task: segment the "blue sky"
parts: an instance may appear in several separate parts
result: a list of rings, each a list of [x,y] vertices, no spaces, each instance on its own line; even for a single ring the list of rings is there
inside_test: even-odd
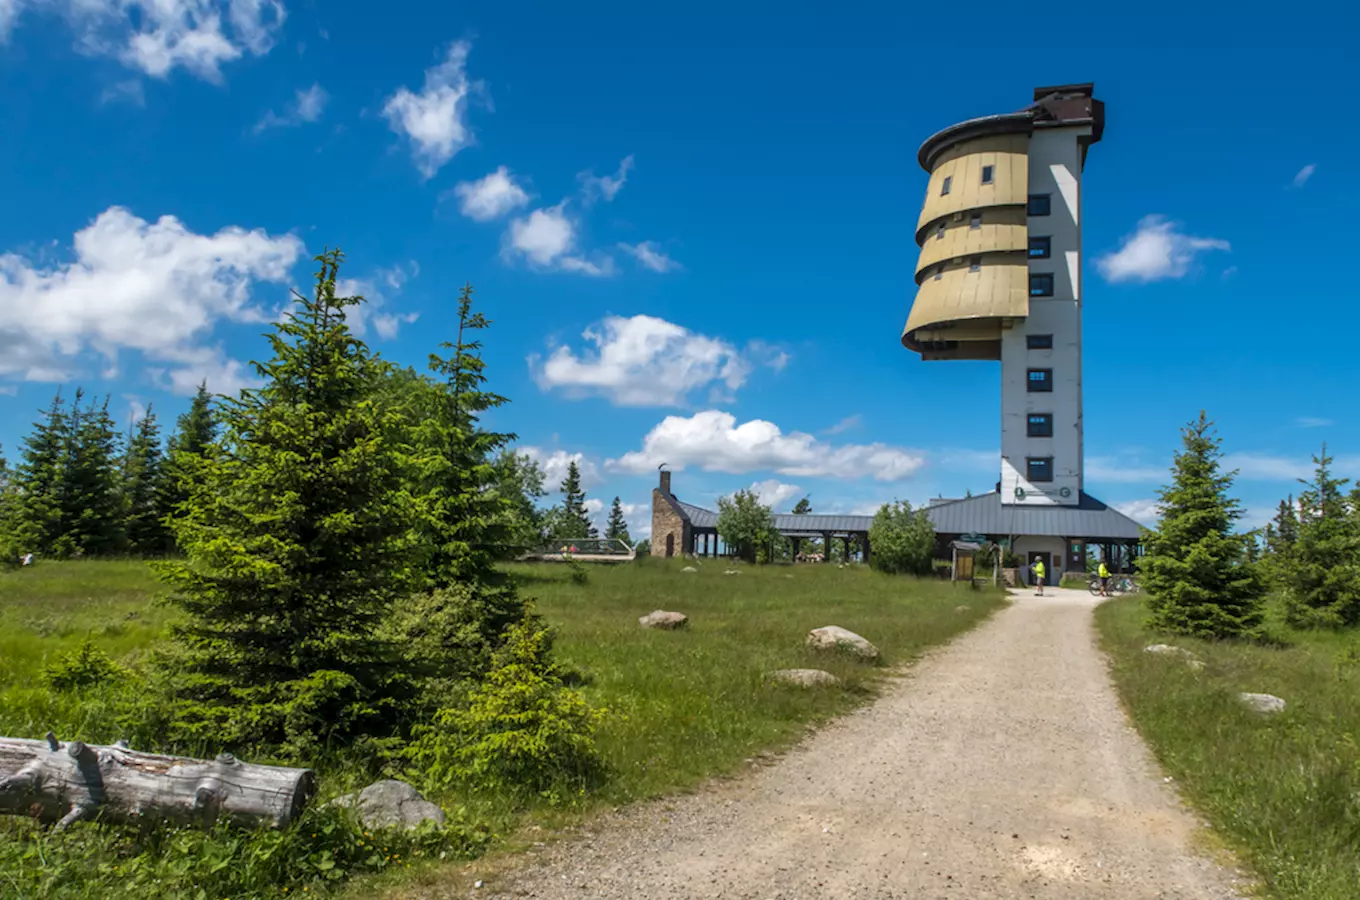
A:
[[[358,326],[384,357],[418,365],[449,334],[457,287],[469,280],[493,325],[486,337],[491,386],[514,400],[495,417],[559,477],[565,459],[580,455],[592,497],[622,497],[640,534],[657,463],[670,462],[679,496],[700,503],[757,483],[780,510],[807,493],[818,511],[867,511],[883,501],[987,491],[996,480],[999,394],[997,363],[924,363],[899,345],[917,255],[912,235],[926,179],[914,151],[929,133],[964,118],[1023,107],[1035,85],[1091,80],[1108,107],[1105,140],[1091,150],[1084,183],[1087,491],[1146,518],[1183,424],[1204,407],[1218,423],[1252,521],[1263,521],[1325,439],[1349,475],[1360,475],[1360,428],[1353,396],[1360,369],[1351,334],[1357,294],[1346,249],[1357,243],[1355,157],[1353,21],[1251,17],[1142,6],[1139,19],[1092,9],[1025,28],[1007,4],[907,14],[896,5],[687,4],[681,17],[621,4],[385,4],[256,0],[0,0],[0,382],[0,441],[8,457],[59,384],[109,396],[125,421],[147,404],[172,420],[202,377],[219,392],[239,388],[266,347],[263,322],[309,281],[310,257],[331,245],[347,251],[345,274],[372,301]]]

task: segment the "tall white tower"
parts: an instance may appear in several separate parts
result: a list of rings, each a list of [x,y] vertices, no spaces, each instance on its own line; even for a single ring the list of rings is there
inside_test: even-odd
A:
[[[1007,506],[1080,506],[1083,494],[1082,346],[1081,327],[1081,177],[1088,147],[1102,137],[1104,104],[1093,98],[1091,83],[1035,89],[1035,103],[1021,111],[965,121],[940,131],[923,144],[917,157],[931,177],[915,234],[920,251],[916,274],[917,291],[901,341],[925,359],[999,360],[1001,364],[1001,444],[1000,501]]]

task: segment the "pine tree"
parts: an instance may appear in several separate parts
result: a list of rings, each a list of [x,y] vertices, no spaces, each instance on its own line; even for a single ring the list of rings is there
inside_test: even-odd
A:
[[[1312,457],[1316,467],[1313,482],[1302,481],[1307,489],[1300,495],[1298,535],[1283,566],[1286,589],[1285,610],[1288,623],[1302,627],[1335,627],[1360,623],[1360,530],[1342,490],[1350,480],[1335,478],[1331,472],[1332,457],[1328,455],[1324,443],[1320,456]]]
[[[158,503],[159,513],[163,520],[177,516],[180,505],[187,501],[192,485],[192,473],[198,471],[197,464],[217,438],[217,422],[211,394],[207,389],[206,381],[201,383],[187,411],[178,418],[175,431],[169,440],[164,459]],[[170,523],[166,521],[166,544],[161,552],[172,552],[175,548]]]
[[[61,532],[61,498],[69,431],[67,414],[59,389],[40,422],[34,423],[21,448],[21,460],[11,476],[11,500],[7,505],[5,530],[16,552],[56,556]]]
[[[179,722],[184,737],[211,738],[215,743],[284,742],[305,751],[317,740],[390,730],[402,706],[395,648],[376,638],[375,627],[409,582],[411,519],[394,414],[381,412],[371,398],[382,368],[365,345],[350,334],[344,312],[363,298],[335,296],[342,253],[335,249],[319,256],[313,297],[297,296],[297,308],[269,334],[274,359],[253,365],[267,383],[222,401],[219,413],[224,435],[200,457],[184,456],[189,497],[171,527],[188,560],[157,564],[186,620],[176,629],[180,650],[174,669],[181,674]]]
[[[123,525],[122,486],[118,463],[121,453],[121,441],[116,424],[108,411],[108,397],[97,407],[93,399],[86,409],[79,408],[81,392],[77,391],[71,415],[61,503],[61,536],[59,540],[66,554],[104,556],[123,552],[126,548]]]
[[[607,524],[605,536],[611,539],[618,539],[631,546],[632,542],[621,505],[620,499],[617,495],[613,500]]]
[[[808,514],[812,512],[812,508],[808,497],[803,497],[793,508],[791,513],[799,515]]]
[[[165,552],[170,543],[169,531],[164,521],[163,498],[165,493],[164,476],[164,458],[162,452],[159,427],[152,407],[148,406],[127,446],[123,469],[125,513],[125,527],[129,549],[134,553],[145,555],[158,555]]]
[[[1290,495],[1288,499],[1280,501],[1279,507],[1275,517],[1272,522],[1269,534],[1271,541],[1268,548],[1272,554],[1285,555],[1291,550],[1298,538],[1299,524],[1295,509],[1294,497]]]
[[[595,538],[598,533],[591,521],[585,505],[586,496],[581,484],[579,467],[576,461],[572,459],[569,463],[567,474],[558,489],[563,496],[562,503],[552,518],[552,539],[576,539]]]
[[[1203,412],[1183,429],[1183,449],[1175,455],[1171,484],[1159,492],[1162,515],[1157,531],[1148,533],[1145,555],[1138,562],[1147,592],[1152,626],[1168,632],[1208,638],[1251,636],[1258,632],[1262,619],[1263,580],[1257,568],[1246,560],[1246,537],[1232,531],[1241,514],[1239,502],[1228,494],[1235,474],[1220,472],[1220,440],[1212,432],[1212,424]]]

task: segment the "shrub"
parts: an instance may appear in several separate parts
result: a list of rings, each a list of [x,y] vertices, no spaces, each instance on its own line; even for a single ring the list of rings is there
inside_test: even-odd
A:
[[[757,549],[766,544],[769,538],[774,532],[774,523],[771,508],[760,503],[758,494],[749,490],[739,490],[730,497],[719,498],[718,504],[719,508],[717,531],[723,542],[734,551],[737,557],[751,563],[757,562]]]
[[[78,649],[61,657],[58,661],[45,667],[42,672],[42,679],[52,690],[65,691],[78,687],[85,687],[119,680],[128,674],[126,670],[93,644],[88,636]]]
[[[913,510],[909,502],[900,501],[893,504],[884,504],[875,516],[869,535],[871,565],[877,570],[893,574],[929,575],[932,570],[932,561],[936,540],[935,532],[925,510]]]
[[[589,573],[586,567],[578,561],[569,557],[567,561],[570,573],[569,577],[572,583],[578,585],[586,585],[589,581]]]
[[[435,790],[458,784],[473,788],[514,794],[535,793],[554,805],[564,802],[569,794],[578,796],[602,775],[602,765],[594,740],[594,731],[606,711],[589,708],[582,693],[565,686],[562,672],[551,658],[552,633],[528,616],[510,630],[506,643],[497,653],[487,680],[469,693],[464,703],[438,711],[432,725],[419,727],[405,754],[416,770],[414,776]]]

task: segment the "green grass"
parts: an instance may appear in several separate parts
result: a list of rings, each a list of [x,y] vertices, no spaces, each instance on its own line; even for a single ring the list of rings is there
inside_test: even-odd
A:
[[[605,785],[571,810],[514,809],[495,798],[434,797],[503,836],[533,825],[551,828],[578,821],[597,809],[692,789],[706,779],[738,771],[750,757],[784,750],[812,727],[867,700],[894,667],[968,628],[1005,602],[1003,592],[937,581],[887,577],[858,567],[823,565],[752,567],[720,561],[694,563],[699,572],[683,573],[683,561],[645,561],[629,565],[591,567],[587,585],[574,584],[565,565],[513,566],[523,591],[558,632],[559,659],[577,674],[589,703],[611,710],[596,737],[611,774]],[[173,613],[152,600],[161,588],[145,562],[48,563],[0,575],[0,735],[38,738],[51,727],[62,738],[104,743],[125,735],[117,701],[99,689],[55,695],[41,680],[41,668],[89,639],[120,662],[135,668],[164,635]],[[0,822],[0,844],[23,833],[28,860],[0,851],[0,895],[13,871],[27,866],[27,898],[119,897],[122,882],[110,872],[119,859],[144,859],[149,847],[85,825],[86,844],[36,841],[29,826]],[[840,655],[814,655],[802,644],[809,629],[834,623],[860,633],[881,648],[885,666],[870,666]],[[402,895],[448,878],[450,866],[421,863],[398,874],[362,878],[350,890],[357,897],[388,889]],[[764,676],[775,668],[822,667],[843,679],[842,686],[810,690],[770,684]],[[259,855],[259,845],[224,836],[194,843],[194,854],[229,860],[234,853]],[[659,607],[688,614],[691,627],[674,633],[641,629],[637,618]],[[322,766],[319,770],[323,798],[363,776]],[[60,878],[34,880],[35,853],[64,861]],[[173,854],[164,861],[146,862],[173,887]],[[257,879],[243,896],[274,897]],[[293,894],[306,872],[292,872]],[[82,875],[81,852],[92,861]]]
[[[1287,629],[1274,615],[1270,631],[1282,639],[1276,646],[1163,638],[1143,628],[1144,610],[1140,598],[1130,597],[1107,602],[1097,610],[1097,620],[1118,687],[1140,731],[1188,800],[1204,814],[1239,857],[1259,874],[1265,895],[1280,900],[1351,900],[1360,895],[1360,657],[1360,641],[1355,633],[1303,632]],[[1235,696],[1242,691],[1270,693],[1284,698],[1289,707],[1279,716],[1261,717],[1245,710]],[[1150,643],[1170,643],[1190,649],[1206,663],[1199,673],[1175,659],[1142,652]]]

